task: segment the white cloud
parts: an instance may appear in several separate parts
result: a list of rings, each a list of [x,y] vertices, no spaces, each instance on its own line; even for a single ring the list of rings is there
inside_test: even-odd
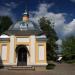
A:
[[[48,8],[50,8],[55,4],[53,3],[49,4],[48,5],[46,4],[40,4],[38,8],[38,11],[34,11],[31,13],[34,13],[34,17],[31,19],[34,20],[38,25],[38,21],[42,16],[43,18],[43,16],[48,18],[49,20],[53,19],[52,20],[55,24],[55,28],[56,32],[60,34],[61,33],[62,33],[65,20],[64,14],[66,13],[60,13],[56,14],[52,12],[48,12]]]
[[[6,7],[15,8],[19,5],[18,4],[14,2],[9,2],[11,3],[5,3],[5,5]]]
[[[3,6],[0,6],[0,15],[5,16],[10,14],[11,13],[11,9]]]
[[[68,15],[65,13],[57,13],[57,14],[53,12],[48,12],[48,8],[50,8],[55,4],[51,5],[53,4],[47,4],[49,5],[45,4],[40,4],[37,11],[33,11],[32,13],[34,13],[34,17],[30,19],[34,20],[38,25],[38,21],[42,16],[47,17],[51,22],[51,18],[52,20],[55,24],[54,25],[55,30],[60,38],[65,36],[70,35],[73,33],[74,33],[75,29],[74,31],[75,25],[75,19],[71,22],[67,24],[65,22],[66,20],[65,15]],[[50,6],[51,7],[49,7],[49,6]]]
[[[0,12],[0,16],[9,16],[12,20],[14,23],[16,21],[16,17],[15,16],[12,12],[10,8],[2,7],[1,6]]]
[[[48,12],[48,8],[50,8],[55,5],[54,3],[48,4],[47,4],[43,3],[45,4],[40,4],[37,11],[30,12],[33,14],[30,16],[33,16],[29,19],[31,19],[37,23],[38,25],[38,21],[41,17],[45,16],[43,17],[47,17],[51,22],[51,18],[52,20],[53,21],[55,30],[60,38],[68,35],[73,35],[71,34],[75,35],[75,28],[74,30],[75,26],[75,19],[72,19],[74,20],[67,24],[65,22],[66,20],[65,15],[68,15],[65,13],[60,13]],[[11,8],[9,3],[7,3],[5,8],[5,6],[0,6],[0,15],[3,16],[10,16],[15,22],[16,20],[15,16],[12,11],[12,6]],[[17,7],[15,6],[17,5],[13,6],[13,7]],[[10,3],[13,4],[15,3]],[[34,13],[34,17],[33,15]]]
[[[48,8],[52,7],[54,4],[55,3],[47,4],[43,3],[45,4],[40,4],[37,10],[38,11],[34,11],[30,13],[34,14],[34,17],[30,18],[33,20],[37,23],[38,23],[38,21],[41,17],[46,16],[47,13],[48,15]]]
[[[62,45],[62,40],[60,39],[59,38],[56,42],[57,45]]]
[[[65,26],[64,27],[64,31],[65,29],[64,33],[65,31],[64,35],[70,35],[68,34],[72,35],[75,34],[75,19],[72,20],[72,21]]]
[[[5,5],[4,6],[0,6],[0,16],[8,16],[13,20],[11,21],[16,22],[16,18],[14,13],[13,13],[12,9],[16,8],[18,5],[18,4],[14,2],[9,2],[11,3],[5,3]]]
[[[47,4],[43,3],[45,4],[40,4],[38,8],[38,11],[33,11],[33,13],[37,14],[34,16],[45,16],[48,11],[48,8],[52,7],[54,4],[55,3]]]

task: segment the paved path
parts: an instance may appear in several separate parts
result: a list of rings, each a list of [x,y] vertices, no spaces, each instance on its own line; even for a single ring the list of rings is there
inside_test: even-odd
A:
[[[66,64],[62,63],[64,64],[56,64],[56,65],[55,69],[51,70],[43,71],[37,72],[39,71],[18,71],[4,70],[0,70],[0,75],[75,75],[75,65],[70,64]]]
[[[62,63],[64,64],[56,64],[56,66],[54,70],[49,71],[49,73],[53,73],[51,74],[53,75],[75,75],[75,64],[68,64]],[[49,75],[50,75],[50,74],[49,74]]]

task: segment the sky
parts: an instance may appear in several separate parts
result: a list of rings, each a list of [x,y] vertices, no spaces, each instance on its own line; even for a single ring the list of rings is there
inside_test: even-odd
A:
[[[44,17],[48,18],[48,19],[54,23],[54,28],[59,38],[61,39],[67,36],[74,35],[75,35],[75,0],[0,0],[0,15],[3,16],[10,16],[14,23],[16,23],[17,20],[21,20],[24,10],[25,12],[26,7],[28,8],[30,16],[30,19],[34,21],[38,24],[38,22],[39,18]]]

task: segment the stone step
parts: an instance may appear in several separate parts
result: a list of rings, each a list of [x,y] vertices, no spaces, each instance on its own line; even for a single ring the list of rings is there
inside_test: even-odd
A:
[[[13,67],[9,67],[8,70],[34,70],[34,67],[32,66],[11,66]]]

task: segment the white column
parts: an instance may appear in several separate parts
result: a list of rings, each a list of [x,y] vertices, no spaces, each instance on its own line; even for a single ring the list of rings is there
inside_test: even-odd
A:
[[[27,65],[30,65],[29,60],[30,57],[28,53],[27,54]],[[29,52],[29,44],[27,47],[27,48]]]
[[[13,34],[11,37],[10,35],[10,50],[9,61],[10,65],[14,65],[14,38],[15,38]]]
[[[32,35],[31,38],[31,46],[30,50],[31,54],[30,52],[30,57],[31,61],[30,59],[31,63],[29,64],[34,65],[35,65],[35,35]]]

